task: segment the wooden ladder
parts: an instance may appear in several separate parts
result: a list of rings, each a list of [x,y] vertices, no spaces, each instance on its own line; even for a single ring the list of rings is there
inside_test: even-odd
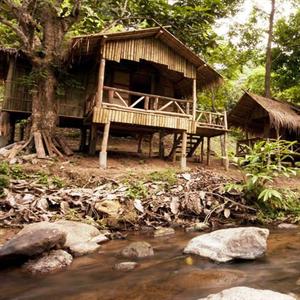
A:
[[[200,144],[203,140],[203,137],[199,135],[193,134],[188,134],[188,138],[187,149],[186,154],[187,152],[187,157],[192,157],[195,152]],[[181,155],[182,138],[182,134],[178,134],[174,141],[172,149],[168,157],[174,160],[175,160],[177,156]]]

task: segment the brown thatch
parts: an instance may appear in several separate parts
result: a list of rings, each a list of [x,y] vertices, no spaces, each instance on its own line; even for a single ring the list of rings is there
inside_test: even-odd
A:
[[[119,41],[120,43],[123,41],[130,40],[135,41],[139,39],[151,39],[162,42],[163,44],[167,46],[170,52],[175,53],[186,60],[187,64],[191,65],[197,75],[197,84],[199,89],[214,85],[219,85],[223,81],[222,76],[211,67],[201,58],[192,51],[167,30],[162,27],[155,27],[153,28],[113,33],[101,33],[75,37],[72,41],[70,54],[72,62],[77,62],[83,59],[94,59],[98,57],[101,51],[101,46],[104,40],[107,43],[114,41]],[[143,59],[147,59],[143,50],[139,50],[134,53],[137,57],[132,58],[132,60]],[[167,68],[172,69],[172,66],[168,65]],[[156,51],[154,46],[152,51]],[[154,63],[158,63],[158,61],[153,61]],[[125,50],[128,51],[128,46]],[[180,66],[185,65],[181,63]]]
[[[6,48],[0,47],[0,80],[5,80],[6,76],[7,68],[8,68],[9,58],[13,56],[17,55],[18,51],[16,49],[12,48]]]
[[[253,133],[262,133],[264,130],[264,124],[266,121],[270,123],[270,128],[273,128],[280,132],[284,131],[293,132],[300,136],[300,109],[288,103],[277,100],[267,98],[254,94],[246,92],[241,98],[228,116],[229,125],[231,126],[238,127]]]

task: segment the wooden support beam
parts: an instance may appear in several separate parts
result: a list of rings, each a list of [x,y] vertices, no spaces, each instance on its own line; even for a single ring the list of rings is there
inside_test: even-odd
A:
[[[107,152],[108,144],[109,134],[110,126],[110,122],[109,122],[105,124],[104,129],[102,141],[101,150],[99,156],[99,160],[100,168],[102,168],[106,169],[107,167]]]
[[[196,115],[197,99],[197,83],[196,79],[197,78],[193,79],[193,106],[192,110],[193,120],[196,120]]]
[[[164,134],[163,131],[160,131],[159,136],[159,157],[162,159],[164,159],[165,155],[164,138]]]
[[[200,158],[200,162],[203,163],[204,159],[204,136],[201,142],[201,147]]]
[[[185,130],[182,134],[182,140],[181,155],[180,166],[182,170],[186,169],[187,165],[186,151],[187,147],[187,133]]]
[[[7,74],[5,88],[4,101],[10,98],[11,97],[12,89],[12,81],[14,77],[15,63],[15,58],[11,57],[9,61],[8,73]]]
[[[80,130],[80,141],[79,150],[80,152],[84,152],[86,147],[87,130],[85,127],[84,127],[83,126]]]
[[[139,134],[138,141],[138,146],[137,153],[142,154],[142,148],[143,134]]]
[[[223,141],[224,147],[224,151],[223,149],[224,153],[223,158],[224,165],[226,172],[229,168],[229,161],[227,147],[227,132],[225,132],[223,136],[224,143]]]
[[[150,135],[149,144],[149,158],[151,158],[153,154],[153,142],[154,134],[152,134]]]
[[[90,129],[90,133],[89,150],[89,155],[95,155],[96,151],[97,137],[97,126],[96,124],[92,124]]]
[[[210,137],[207,137],[207,164],[209,167],[210,163],[210,152],[211,148],[210,150],[211,145],[210,141]]]
[[[101,107],[103,98],[104,76],[105,78],[105,68],[106,60],[103,58],[101,58],[99,67],[98,80],[97,92],[96,97],[95,106],[97,107]]]

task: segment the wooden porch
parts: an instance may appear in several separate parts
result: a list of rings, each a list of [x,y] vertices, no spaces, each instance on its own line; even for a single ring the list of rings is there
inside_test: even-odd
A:
[[[107,86],[103,86],[100,104],[96,94],[88,104],[89,110],[87,122],[91,122],[95,132],[99,125],[103,130],[103,136],[100,157],[100,165],[105,168],[107,164],[107,154],[109,131],[116,128],[135,132],[160,133],[161,139],[168,134],[174,134],[174,144],[169,157],[173,158],[178,152],[181,158],[181,167],[186,168],[186,157],[191,157],[201,143],[202,154],[201,155],[203,161],[203,150],[204,138],[207,138],[207,165],[210,161],[210,139],[215,136],[224,136],[222,144],[222,155],[227,158],[227,153],[226,149],[228,128],[226,111],[222,113],[203,111],[195,109],[195,101],[187,99],[187,100],[131,91]],[[92,140],[94,140],[90,145],[90,153],[95,153],[96,133],[92,133]],[[127,101],[135,97],[136,101]],[[228,162],[225,162],[225,167],[228,168]],[[189,140],[191,145],[187,147]],[[118,104],[115,103],[117,98]]]

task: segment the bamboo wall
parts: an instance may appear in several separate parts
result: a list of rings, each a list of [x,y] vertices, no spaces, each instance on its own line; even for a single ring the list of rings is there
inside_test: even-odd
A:
[[[175,129],[184,130],[190,130],[190,119],[187,117],[173,116],[161,114],[156,114],[149,112],[144,112],[129,110],[125,108],[123,109],[111,107],[107,108],[103,107],[94,109],[93,120],[94,123],[99,123],[104,124],[110,121],[110,122],[123,123],[133,125],[138,125],[155,127]]]
[[[183,57],[178,54],[172,49],[157,39],[153,38],[140,38],[142,39],[121,40],[113,41],[109,41],[105,44],[104,49],[103,55],[106,59],[118,62],[123,59],[140,62],[138,61],[141,59],[161,64],[167,65],[169,69],[179,72],[183,73],[185,77],[190,78],[196,78],[196,70],[194,66]]]

